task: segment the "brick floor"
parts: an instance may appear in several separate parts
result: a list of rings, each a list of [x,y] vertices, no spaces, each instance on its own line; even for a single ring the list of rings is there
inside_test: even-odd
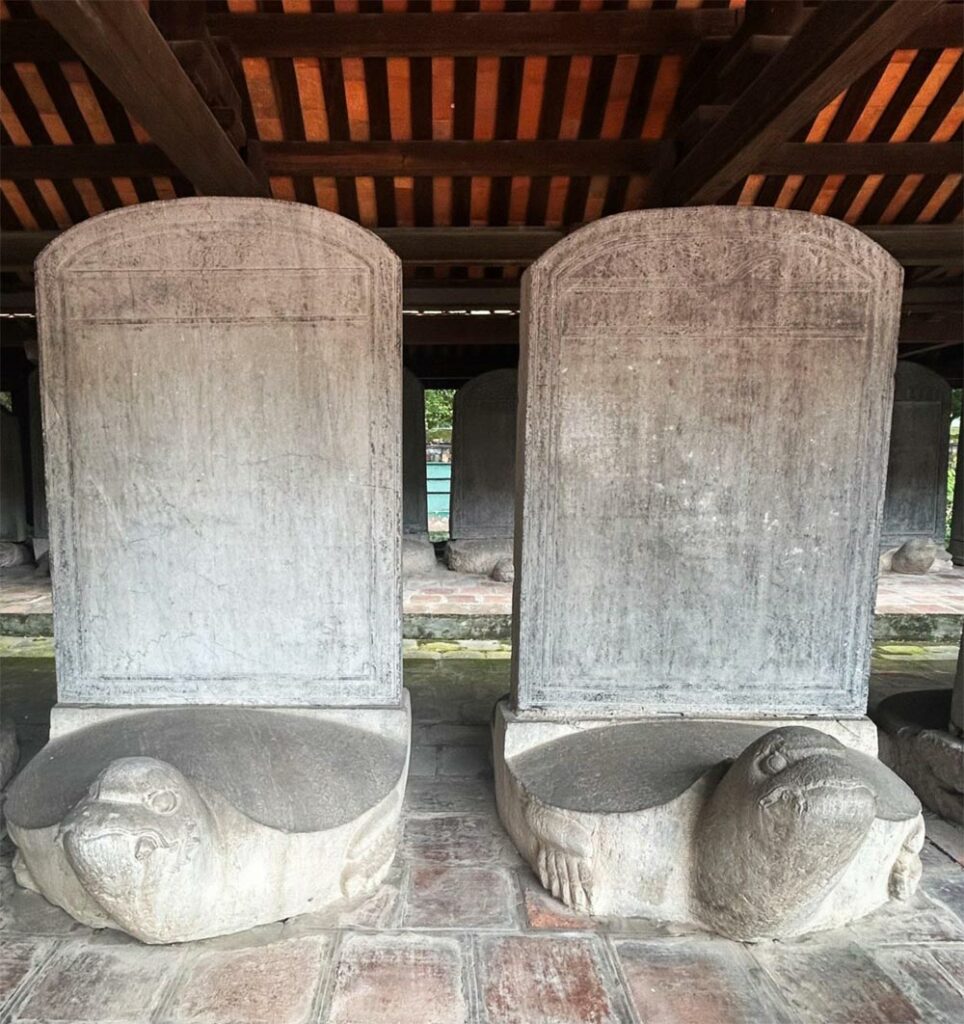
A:
[[[406,794],[402,842],[393,868],[379,892],[360,905],[335,908],[231,936],[173,947],[145,947],[115,932],[88,930],[12,882],[10,843],[4,840],[0,862],[0,1022],[91,1022],[117,1024],[602,1024],[960,1024],[964,1017],[964,838],[958,829],[930,817],[921,890],[907,905],[891,906],[855,925],[795,942],[743,945],[659,922],[594,920],[574,914],[543,891],[507,839],[495,814],[487,729],[493,702],[508,689],[508,661],[455,657],[406,661],[406,681],[413,698],[413,771]],[[28,751],[38,748],[54,685],[52,659],[3,658],[4,708],[29,735]],[[876,646],[874,691],[949,684],[954,664],[953,648],[891,643]]]

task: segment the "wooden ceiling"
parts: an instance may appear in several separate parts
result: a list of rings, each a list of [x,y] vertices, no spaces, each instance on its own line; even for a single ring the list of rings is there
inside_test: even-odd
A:
[[[318,205],[379,231],[403,258],[408,310],[516,308],[519,273],[566,230],[608,214],[654,206],[714,203],[779,207],[830,215],[867,230],[903,262],[907,271],[903,344],[953,378],[961,340],[962,64],[964,5],[936,0],[758,0],[474,0],[333,0],[116,0],[108,3],[0,1],[2,294],[5,310],[29,310],[32,259],[53,233],[110,208],[195,194],[257,194]],[[451,381],[515,357],[513,316],[407,317],[410,362],[430,381]]]

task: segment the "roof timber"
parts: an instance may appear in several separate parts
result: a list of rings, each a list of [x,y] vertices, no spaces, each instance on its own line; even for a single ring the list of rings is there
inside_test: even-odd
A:
[[[143,127],[175,165],[203,195],[258,195],[264,192],[141,3],[106,3],[101,0],[48,0],[43,5],[44,16]]]
[[[531,140],[459,141],[267,142],[260,145],[266,172],[271,175],[422,177],[457,175],[549,175],[572,176],[644,174],[664,166],[671,159],[672,145],[666,142],[641,140]],[[778,175],[956,174],[964,168],[964,142],[959,139],[947,142],[861,143],[785,143],[761,156],[752,173]],[[60,179],[173,174],[179,170],[158,146],[133,144],[87,145],[47,145],[7,147],[4,152],[3,176],[12,179]]]
[[[756,169],[770,150],[788,140],[805,122],[897,47],[908,35],[941,8],[940,0],[847,0],[849,2],[822,4],[707,134],[679,163],[666,185],[665,196],[670,205],[695,205],[712,203]]]
[[[376,228],[376,232],[407,263],[419,265],[456,266],[477,265],[512,266],[530,263],[563,237],[566,232],[548,228],[488,227],[457,227],[411,228]],[[893,257],[906,266],[928,266],[959,267],[964,265],[961,224],[905,224],[862,226],[858,228],[888,251]],[[29,269],[42,248],[58,235],[55,231],[11,232],[4,233],[0,264],[3,270]]]
[[[277,57],[428,56],[526,56],[636,54],[657,55],[691,50],[703,41],[735,36],[745,17],[740,9],[682,9],[588,12],[350,14],[216,14],[206,18],[210,34],[230,39],[243,56]],[[15,19],[4,23],[0,63],[76,59],[76,51],[44,19]],[[946,3],[919,24],[911,25],[899,44],[908,49],[936,49],[962,45],[964,29],[958,8]],[[806,8],[800,15],[803,22],[812,14]]]

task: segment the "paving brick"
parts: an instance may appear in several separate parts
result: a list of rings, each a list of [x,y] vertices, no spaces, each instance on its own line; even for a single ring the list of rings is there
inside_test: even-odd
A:
[[[345,936],[337,959],[334,987],[327,1019],[330,1024],[464,1024],[469,1013],[462,980],[462,951],[457,940],[426,936],[374,936],[351,934]]]
[[[640,1019],[648,1024],[749,1024],[792,1024],[793,1018],[769,979],[741,945],[723,940],[703,938],[669,943],[621,941],[615,944],[630,998]]]
[[[29,973],[37,967],[49,955],[53,945],[52,941],[23,939],[4,941],[0,946],[0,1008]]]
[[[753,947],[753,955],[775,981],[783,998],[788,1002],[802,1024],[923,1024],[925,1019],[884,971],[855,945],[818,945],[806,943],[787,943]]]
[[[964,869],[948,859],[945,864],[935,865],[922,876],[921,888],[925,894],[951,911],[960,920],[964,920]]]
[[[599,946],[593,938],[567,937],[501,936],[479,939],[479,966],[482,1003],[488,1024],[613,1024],[630,1020],[613,985],[608,983]]]
[[[490,816],[476,816],[454,815],[431,817],[410,817],[405,823],[401,846],[404,855],[410,859],[440,863],[459,863],[490,864],[494,862],[518,864],[521,859],[494,814]]]
[[[413,864],[409,873],[409,887],[403,919],[403,927],[420,928],[461,928],[465,929],[512,928],[517,925],[516,894],[513,877],[506,870],[459,865]]]
[[[406,789],[405,808],[410,814],[490,814],[495,804],[494,787],[488,778],[455,777],[433,778],[410,778]]]
[[[440,753],[438,770],[439,776],[460,776],[475,777],[491,773],[491,766],[488,748],[479,746],[446,746],[441,748]]]
[[[848,928],[849,933],[863,946],[875,945],[964,941],[964,923],[948,908],[930,899],[925,892],[919,891],[905,902],[891,902],[872,914],[856,922]]]
[[[596,931],[600,926],[599,920],[584,914],[577,914],[545,890],[529,868],[525,867],[519,870],[523,899],[523,909],[528,927],[537,930],[570,931]]]
[[[189,964],[162,1016],[166,1024],[301,1024],[310,1014],[325,962],[331,947],[331,939],[319,936],[311,936],[245,949],[205,952]]]
[[[73,942],[58,952],[48,963],[13,1017],[14,1021],[34,1021],[55,1024],[65,1022],[79,1024],[147,1024],[184,957],[180,947],[152,947],[137,945],[105,945],[93,946],[80,942]]]
[[[949,977],[942,966],[924,947],[891,947],[874,951],[873,958],[894,981],[927,1021],[937,1024],[960,1024],[964,1019],[964,994],[948,982],[956,977],[964,986],[964,975],[960,969]],[[963,962],[957,967],[964,968]]]

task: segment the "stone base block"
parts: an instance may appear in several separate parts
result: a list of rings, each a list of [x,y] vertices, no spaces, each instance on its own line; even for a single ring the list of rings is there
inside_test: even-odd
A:
[[[844,925],[894,898],[906,898],[915,890],[920,874],[919,851],[925,834],[919,802],[909,788],[873,756],[873,724],[866,720],[800,719],[791,724],[774,721],[649,719],[624,721],[526,719],[502,704],[497,707],[494,744],[497,802],[502,822],[547,889],[574,909],[602,916],[640,916],[697,925],[743,941],[790,937]]]
[[[490,575],[500,563],[503,563],[500,571],[503,576],[514,575],[506,562],[510,563],[513,558],[513,539],[509,538],[467,538],[451,540],[446,544],[445,559],[449,569],[453,571],[483,575]]]
[[[402,572],[404,576],[422,575],[434,572],[438,564],[434,547],[427,536],[415,536],[409,535],[402,538]]]
[[[398,709],[276,710],[217,707],[154,709],[57,707],[52,720],[51,742],[13,782],[5,808],[9,832],[17,847],[16,878],[88,926],[117,928],[151,944],[187,941],[243,930],[367,895],[381,883],[393,860],[409,755],[410,713],[407,701]]]
[[[873,713],[880,730],[880,759],[909,784],[924,805],[943,817],[964,825],[964,738],[953,736],[949,730],[953,691],[933,689],[896,694],[883,700]]]

